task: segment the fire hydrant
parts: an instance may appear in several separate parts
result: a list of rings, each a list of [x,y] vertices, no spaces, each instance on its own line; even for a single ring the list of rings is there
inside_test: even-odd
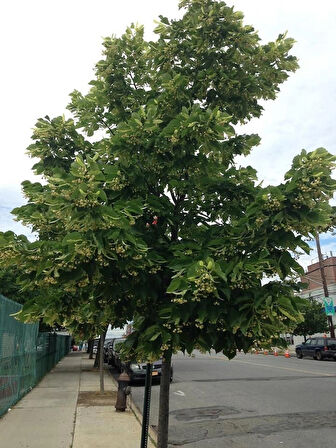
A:
[[[117,380],[118,382],[118,386],[117,399],[115,407],[117,412],[124,412],[126,408],[126,400],[127,396],[130,392],[129,381],[130,383],[130,378],[126,371],[123,371],[120,375]]]

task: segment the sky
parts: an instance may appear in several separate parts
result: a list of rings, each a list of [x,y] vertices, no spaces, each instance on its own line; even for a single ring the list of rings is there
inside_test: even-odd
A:
[[[0,29],[1,54],[0,83],[1,106],[0,110],[1,136],[0,159],[0,231],[11,230],[29,235],[28,229],[13,221],[9,211],[24,202],[20,189],[20,183],[26,179],[34,180],[31,168],[34,162],[25,154],[36,119],[48,115],[52,117],[68,113],[65,109],[69,101],[69,93],[75,89],[86,92],[93,75],[94,64],[100,59],[102,50],[102,38],[113,34],[120,35],[131,22],[145,24],[146,38],[154,39],[152,32],[159,14],[175,19],[182,14],[178,9],[178,0],[125,0],[121,1],[105,0],[54,0],[13,0],[0,5],[1,24]],[[258,170],[259,178],[264,180],[264,185],[281,183],[284,174],[290,167],[292,158],[303,148],[313,150],[321,145],[336,155],[336,128],[334,124],[334,111],[336,95],[336,2],[332,0],[315,1],[289,0],[276,1],[264,0],[227,0],[227,4],[244,13],[246,23],[254,26],[263,42],[275,39],[279,33],[288,31],[288,35],[297,41],[292,52],[299,58],[300,69],[283,85],[277,99],[266,103],[262,118],[250,122],[246,127],[247,132],[258,133],[263,140],[247,160],[241,160],[240,164],[250,164]],[[321,235],[322,252],[336,251],[336,237],[329,235]],[[303,265],[309,264],[311,259],[316,258],[316,252],[300,259]]]

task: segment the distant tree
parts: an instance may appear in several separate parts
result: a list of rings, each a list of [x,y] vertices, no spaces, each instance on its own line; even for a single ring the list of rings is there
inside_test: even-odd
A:
[[[293,335],[303,335],[306,342],[307,335],[311,335],[317,333],[321,333],[326,332],[329,330],[327,318],[322,304],[313,299],[307,299],[302,305],[302,312],[304,320],[295,327],[293,331]]]
[[[24,303],[26,296],[24,292],[22,292],[21,286],[18,282],[18,277],[20,273],[18,269],[12,266],[10,267],[0,267],[0,294],[10,299],[19,303]]]
[[[22,289],[22,285],[20,280],[24,273],[23,269],[17,266],[13,265],[8,266],[4,266],[0,267],[0,294],[7,298],[23,305],[29,300],[32,301],[36,300],[38,296],[43,297],[43,291],[40,289],[33,291],[28,292]],[[55,321],[47,323],[41,316],[39,322],[39,332],[45,332],[62,329],[63,327],[56,322]]]

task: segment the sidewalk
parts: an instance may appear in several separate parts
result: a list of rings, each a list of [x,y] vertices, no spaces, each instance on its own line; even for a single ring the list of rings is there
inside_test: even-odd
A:
[[[99,395],[99,372],[92,368],[94,360],[89,360],[87,353],[75,352],[63,358],[53,370],[28,394],[21,400],[5,415],[0,420],[0,448],[107,448],[140,448],[141,428],[131,409],[121,413],[115,411],[116,386],[112,376],[105,372],[105,395]],[[155,448],[149,439],[148,448]]]

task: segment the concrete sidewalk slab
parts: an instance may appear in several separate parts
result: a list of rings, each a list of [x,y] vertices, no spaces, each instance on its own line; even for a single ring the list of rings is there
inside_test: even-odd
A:
[[[77,399],[79,387],[82,355],[72,354],[63,359],[40,383],[13,407],[0,421],[0,448],[67,448],[71,447],[73,436]]]
[[[99,371],[93,368],[93,360],[88,359],[88,355],[80,352],[74,352],[65,357],[45,378],[10,411],[0,419],[0,448],[107,448],[139,448],[141,438],[141,427],[133,412],[129,410],[118,414],[114,409],[117,386],[114,380],[106,368],[105,377],[105,388],[106,392],[103,396],[99,392]],[[149,439],[148,448],[155,447]]]
[[[108,447],[115,448],[139,448],[141,439],[141,427],[133,412],[129,409],[124,412],[116,412],[115,407],[115,397],[111,394],[111,399],[108,398],[102,401],[100,406],[80,404],[80,399],[77,406],[76,423],[72,448],[104,448]],[[92,361],[83,356],[82,363],[82,369],[79,394],[83,395],[86,392],[99,392],[99,373],[96,369],[92,369]],[[104,378],[105,390],[110,392],[117,391],[117,386],[113,378],[106,369]],[[155,448],[149,439],[148,444],[148,448]]]
[[[139,448],[141,437],[141,428],[130,410],[120,413],[116,412],[114,406],[94,406],[90,407],[77,407],[77,413],[75,431],[73,444],[73,448],[104,448],[108,447],[119,448]],[[149,440],[148,447],[154,447]]]
[[[78,385],[80,378],[81,372],[79,367],[78,371],[71,369],[73,370],[66,369],[68,370],[63,370],[64,367],[68,367],[65,359],[64,362],[66,364],[58,364],[56,369],[54,369],[42,379],[38,385],[39,388],[50,387],[52,388],[57,387],[61,384],[63,388],[74,388]]]
[[[27,395],[16,405],[14,409],[24,409],[31,408],[29,409],[50,408],[59,407],[63,408],[68,407],[72,408],[76,407],[78,392],[78,384],[75,390],[68,388],[48,387],[40,388],[38,387],[34,392]]]
[[[97,369],[93,368],[93,360],[88,358],[88,356],[83,356],[81,365],[81,369],[80,390],[83,391],[95,391],[99,390],[99,372],[97,372]],[[114,382],[106,369],[104,379],[105,390],[110,391],[117,390]]]
[[[75,413],[75,407],[66,407],[62,408],[58,407],[56,408],[14,409],[0,420],[0,448],[69,448],[72,446],[73,432]]]

